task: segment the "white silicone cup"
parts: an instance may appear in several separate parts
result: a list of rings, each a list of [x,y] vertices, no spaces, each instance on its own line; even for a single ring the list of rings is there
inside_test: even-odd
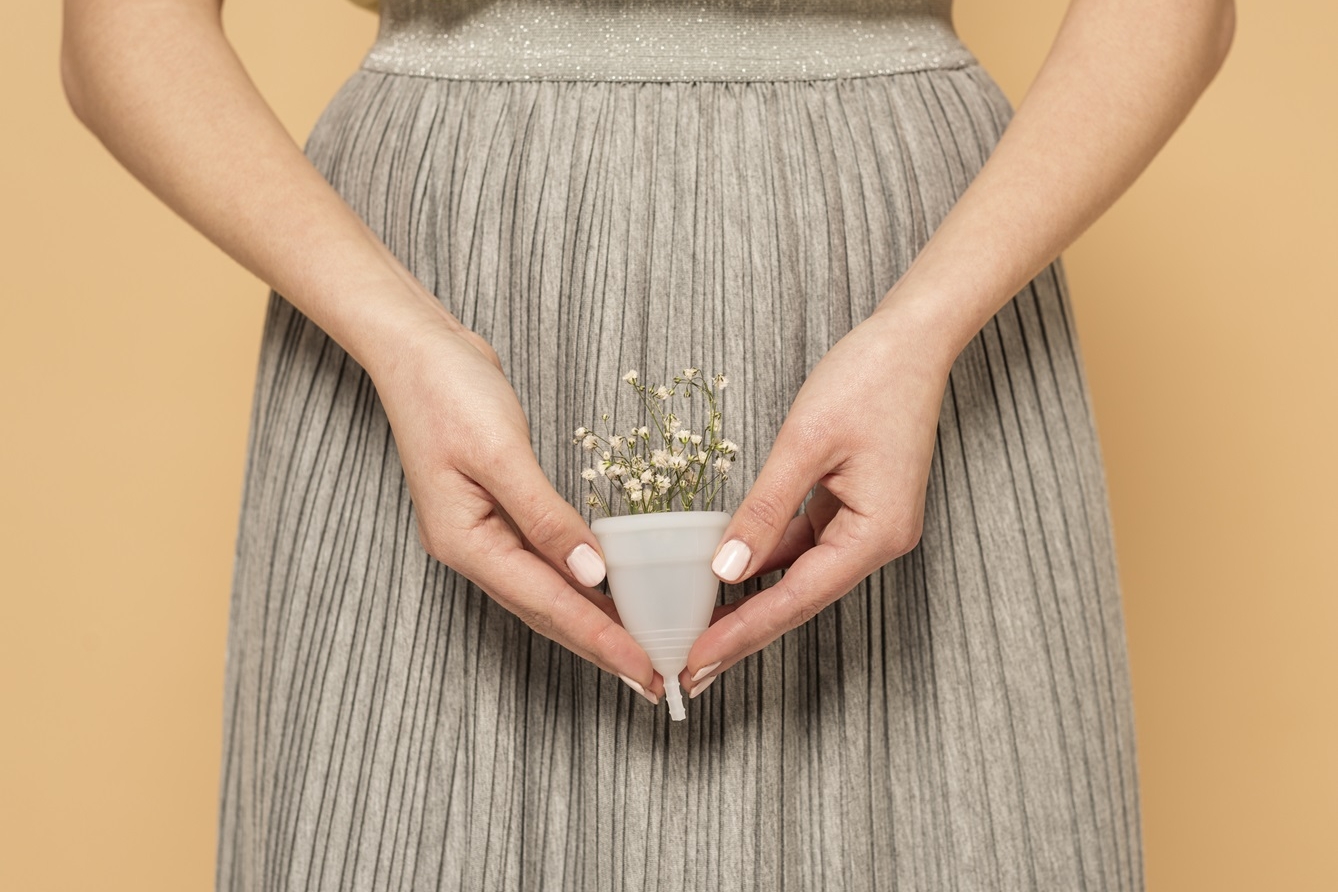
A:
[[[693,643],[708,628],[721,583],[709,566],[732,515],[722,511],[670,511],[593,519],[591,527],[603,551],[609,587],[624,627],[646,651],[655,669],[664,677],[667,704],[673,721],[687,718],[677,675],[684,669]]]

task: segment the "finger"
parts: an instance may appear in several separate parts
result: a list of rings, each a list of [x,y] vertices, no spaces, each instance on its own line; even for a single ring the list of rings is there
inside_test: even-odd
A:
[[[787,420],[782,426],[768,457],[751,488],[732,516],[713,559],[712,568],[718,577],[727,582],[738,582],[756,573],[770,558],[772,552],[784,536],[800,505],[815,483],[829,469],[818,467],[826,456],[812,445],[822,438],[803,432],[800,426]]]
[[[579,592],[598,607],[616,619],[616,610],[610,597],[603,589],[597,586],[590,586],[573,579],[572,584],[573,588]],[[518,542],[522,543],[524,548],[542,558],[557,571],[561,573],[564,566],[555,565],[530,542],[523,536],[518,525],[500,504],[495,504],[494,509],[507,523],[511,528]]]
[[[810,620],[825,607],[852,589],[880,565],[880,547],[871,524],[850,512],[840,512],[829,526],[823,541],[801,554],[775,585],[739,602],[697,639],[689,655],[684,674],[687,685],[698,684],[705,679],[697,677],[705,667],[714,667],[708,675],[715,675],[770,643],[786,632]]]
[[[809,518],[815,542],[820,541],[824,530],[842,506],[842,501],[820,482],[814,486],[814,493],[805,506],[804,514]]]
[[[778,569],[788,567],[804,552],[813,547],[815,540],[814,530],[807,512],[791,520],[781,539],[767,559],[756,571],[754,575],[763,575]]]
[[[606,569],[597,539],[576,509],[558,494],[531,453],[518,449],[509,452],[507,459],[494,459],[482,472],[479,481],[512,519],[524,540],[572,581],[586,587],[596,587],[605,577]]]
[[[475,547],[462,562],[461,570],[491,597],[538,633],[553,640],[603,669],[632,679],[646,689],[650,689],[655,673],[648,656],[612,615],[598,607],[571,587],[562,576],[541,557],[524,549],[512,536],[500,517],[493,515],[473,533]]]

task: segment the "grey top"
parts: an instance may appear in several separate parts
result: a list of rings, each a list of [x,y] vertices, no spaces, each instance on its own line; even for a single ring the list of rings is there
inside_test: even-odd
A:
[[[526,79],[627,80],[787,80],[824,79],[965,66],[976,62],[952,30],[950,0],[667,0],[659,3],[610,0],[381,0],[379,36],[362,64],[369,70],[437,77],[495,80]]]

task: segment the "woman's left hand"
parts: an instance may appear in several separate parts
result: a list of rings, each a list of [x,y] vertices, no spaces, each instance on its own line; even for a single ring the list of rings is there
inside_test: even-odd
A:
[[[695,642],[679,682],[695,694],[719,673],[814,616],[879,568],[917,546],[921,535],[928,475],[936,439],[938,419],[952,359],[913,314],[888,302],[840,339],[814,368],[798,392],[762,469],[724,532],[712,569],[726,582],[736,582],[783,567],[790,567],[774,586],[716,609],[711,627]],[[811,489],[813,496],[802,515],[794,515]]]

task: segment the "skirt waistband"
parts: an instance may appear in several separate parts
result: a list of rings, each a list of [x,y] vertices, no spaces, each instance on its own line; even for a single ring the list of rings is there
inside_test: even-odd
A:
[[[496,3],[382,0],[380,31],[361,67],[368,70],[441,78],[496,80],[732,81],[829,79],[967,66],[977,61],[958,39],[947,15],[909,10],[895,2],[831,11],[810,0],[773,3],[761,10],[723,2],[642,2],[502,0]]]

